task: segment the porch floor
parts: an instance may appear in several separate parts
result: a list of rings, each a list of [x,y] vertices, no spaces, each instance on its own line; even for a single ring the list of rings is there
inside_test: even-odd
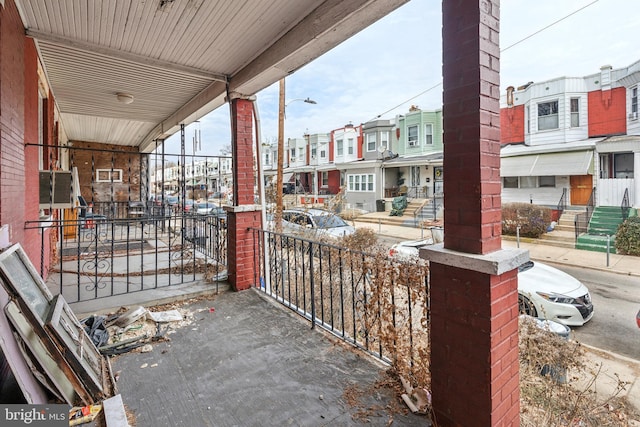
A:
[[[365,424],[377,426],[416,426],[430,425],[428,417],[411,414],[390,387],[376,383],[386,379],[385,367],[358,351],[318,330],[312,331],[308,322],[260,294],[256,289],[242,292],[223,292],[209,298],[202,298],[183,306],[195,314],[193,323],[168,336],[171,341],[154,343],[151,353],[131,352],[112,358],[113,372],[120,372],[117,386],[125,404],[135,415],[138,426],[284,426],[344,426]]]

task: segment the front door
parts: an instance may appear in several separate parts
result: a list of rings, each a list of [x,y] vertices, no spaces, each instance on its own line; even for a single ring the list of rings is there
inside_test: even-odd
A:
[[[585,175],[581,176],[570,176],[570,193],[571,205],[587,205],[593,188],[593,180],[591,175]]]

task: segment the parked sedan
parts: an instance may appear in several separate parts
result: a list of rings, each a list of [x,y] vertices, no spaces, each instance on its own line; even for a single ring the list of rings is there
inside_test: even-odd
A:
[[[335,214],[325,210],[314,208],[308,209],[290,209],[284,210],[282,215],[283,221],[283,232],[288,233],[311,237],[318,237],[327,236],[333,238],[338,238],[355,233],[355,228],[345,222],[342,218]]]
[[[520,312],[531,316],[551,320],[569,326],[581,326],[590,320],[593,316],[594,311],[590,294],[586,286],[570,275],[548,265],[538,262],[529,261],[519,267],[518,278],[518,296]],[[419,247],[425,246],[417,243],[422,241],[406,241],[392,246],[390,252],[391,256],[409,257],[418,258],[419,254]]]

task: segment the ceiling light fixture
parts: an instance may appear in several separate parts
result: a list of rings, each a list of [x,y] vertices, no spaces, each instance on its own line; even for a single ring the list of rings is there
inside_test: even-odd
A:
[[[116,93],[116,97],[119,102],[125,104],[131,104],[134,100],[134,99],[133,95],[126,93],[122,93],[118,92],[120,93]]]

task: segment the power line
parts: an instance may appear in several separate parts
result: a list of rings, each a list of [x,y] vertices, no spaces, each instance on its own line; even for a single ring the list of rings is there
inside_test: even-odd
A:
[[[525,37],[506,47],[500,50],[501,53],[523,42],[549,28],[565,20],[588,7],[596,3],[601,0],[595,0],[590,3],[553,22],[546,26]],[[370,121],[379,118],[384,115],[400,107],[417,98],[438,87],[442,85],[442,81],[433,86],[384,112],[380,114],[369,120]]]

